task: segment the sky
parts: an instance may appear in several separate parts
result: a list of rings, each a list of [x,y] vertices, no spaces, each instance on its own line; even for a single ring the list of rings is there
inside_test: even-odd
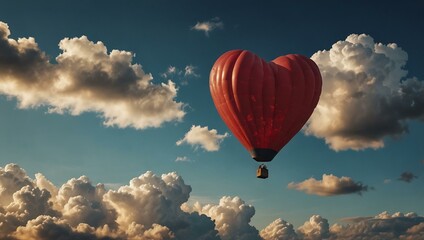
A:
[[[336,239],[348,236],[415,239],[424,239],[424,189],[424,74],[423,70],[424,4],[419,1],[388,2],[383,1],[264,1],[49,1],[36,2],[30,1],[9,1],[0,3],[0,222],[4,222],[3,239],[41,239],[42,231],[54,227],[70,239],[296,239]],[[267,61],[292,53],[305,55],[317,63],[323,79],[322,94],[317,107],[305,126],[268,165],[270,176],[267,180],[256,179],[255,173],[258,166],[220,118],[209,92],[209,74],[216,58],[233,49],[249,50]]]

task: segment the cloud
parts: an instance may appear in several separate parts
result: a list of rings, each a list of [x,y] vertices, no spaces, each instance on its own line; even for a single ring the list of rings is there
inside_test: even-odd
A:
[[[424,81],[419,81],[416,77],[407,78],[408,72],[405,68],[408,57],[407,53],[394,43],[387,44],[375,43],[371,36],[363,34],[351,34],[345,40],[336,42],[329,50],[318,51],[311,57],[319,66],[323,79],[323,90],[317,107],[305,127],[305,133],[324,139],[329,146],[336,151],[349,149],[358,150],[369,148],[382,148],[386,137],[398,137],[408,132],[408,120],[424,120]]]
[[[179,81],[181,85],[188,85],[190,79],[195,78],[199,78],[200,76],[201,75],[196,72],[197,67],[193,65],[186,65],[183,70],[178,68],[174,66],[169,66],[167,70],[163,73],[161,73],[161,76],[166,79],[175,79]]]
[[[424,239],[424,222],[419,223],[421,224],[415,225],[413,226],[408,229],[404,235],[401,235],[401,239],[410,240]]]
[[[61,186],[54,201],[57,205],[57,208],[62,210],[62,218],[68,222],[71,226],[75,227],[80,223],[84,223],[96,228],[105,225],[112,228],[116,228],[115,218],[116,220],[116,212],[108,208],[106,204],[102,201],[106,191],[104,184],[99,184],[94,187],[86,176],[81,176],[79,179],[73,178]]]
[[[278,218],[262,230],[261,229],[260,235],[263,239],[276,240],[295,240],[299,239],[293,227],[293,225],[285,221],[280,218]]]
[[[84,240],[92,240],[98,238],[93,234],[81,232],[74,230],[64,221],[54,217],[41,215],[35,219],[28,221],[25,226],[19,226],[13,234],[11,239],[30,240],[45,240],[56,239],[71,240],[75,239]]]
[[[219,239],[218,232],[213,221],[209,218],[196,212],[188,213],[181,210],[180,206],[188,200],[192,188],[185,184],[182,178],[174,173],[165,174],[161,176],[155,176],[152,172],[148,172],[130,181],[129,185],[122,186],[117,190],[106,190],[103,184],[93,185],[86,176],[70,179],[59,188],[56,187],[41,174],[37,174],[34,180],[28,177],[23,169],[14,164],[9,164],[0,169],[0,191],[3,201],[0,208],[0,239],[149,239],[153,240],[164,239]]]
[[[373,217],[357,217],[348,219],[348,224],[341,224],[337,223],[329,226],[328,220],[318,215],[314,215],[294,232],[292,228],[291,224],[281,219],[273,222],[261,231],[261,235],[264,240],[293,239],[294,240],[320,240],[322,239],[337,240],[341,239],[346,240],[354,240],[358,239],[367,240],[381,239],[390,240],[397,240],[401,239],[406,240],[421,239],[423,235],[424,223],[424,218],[414,213],[410,213],[404,214],[399,212],[391,215],[385,211]],[[273,235],[265,235],[266,232]],[[276,228],[273,230],[269,229]]]
[[[58,188],[41,174],[36,174],[35,179],[31,179],[22,168],[15,164],[7,164],[4,168],[0,167],[0,194],[2,201],[0,205],[0,239],[15,240],[83,239],[98,240],[126,239],[143,240],[192,239],[238,239],[252,240],[256,239],[273,240],[285,239],[289,240],[336,239],[352,240],[357,239],[403,239],[405,240],[423,238],[424,218],[414,213],[399,213],[391,214],[384,212],[373,217],[357,217],[344,219],[345,224],[335,224],[329,227],[328,220],[318,215],[314,215],[295,231],[291,223],[279,218],[259,232],[250,222],[255,213],[255,207],[247,204],[239,197],[222,197],[218,204],[202,204],[198,202],[188,205],[191,189],[177,173],[164,174],[160,176],[147,172],[133,179],[127,184],[113,190],[106,190],[103,184],[93,185],[86,176],[71,179]]]
[[[0,166],[0,184],[1,188],[0,193],[0,206],[6,206],[13,201],[13,194],[21,189],[22,187],[27,186],[33,187],[34,185],[31,180],[27,175],[25,171],[15,164],[9,164],[2,168]]]
[[[330,239],[344,239],[348,240],[359,239],[369,240],[374,239],[384,239],[388,240],[401,239],[421,239],[414,236],[419,236],[417,230],[419,230],[424,222],[424,218],[414,213],[410,213],[404,214],[399,212],[391,215],[386,212],[384,212],[374,217],[370,217],[366,218],[362,217],[352,223],[345,225],[334,224],[330,229],[331,235]]]
[[[309,221],[306,221],[303,225],[298,228],[298,233],[301,238],[302,239],[319,240],[328,238],[330,236],[329,225],[328,220],[318,215],[314,215],[310,217]]]
[[[49,201],[51,197],[51,193],[44,189],[38,188],[30,178],[26,174],[26,172],[17,165],[13,164],[9,164],[2,168],[0,166],[0,225],[0,239],[4,239],[19,226],[23,225],[28,221],[41,215],[46,215],[57,216],[61,214],[53,209],[53,204]]]
[[[416,176],[411,172],[406,171],[405,173],[404,171],[398,179],[399,181],[403,181],[409,183],[415,179],[419,177]]]
[[[117,216],[116,221],[119,225],[121,229],[126,229],[134,223],[149,228],[156,224],[169,228],[177,239],[217,239],[217,233],[211,219],[196,213],[187,213],[182,211],[180,206],[188,200],[191,191],[191,187],[185,184],[182,178],[174,173],[164,174],[161,176],[155,176],[152,172],[148,172],[140,176],[131,180],[129,185],[121,187],[116,191],[111,189],[104,195],[103,200],[117,212]]]
[[[213,204],[208,204],[203,206],[198,202],[195,203],[193,207],[186,205],[182,206],[184,210],[190,212],[197,212],[201,214],[204,214],[214,220],[216,228],[219,232],[219,234],[223,240],[239,239],[240,240],[250,240],[261,239],[258,230],[249,224],[255,213],[254,207],[246,204],[243,200],[238,197],[228,197],[222,197],[217,205]]]
[[[180,139],[175,143],[179,146],[185,143],[194,146],[199,146],[205,150],[209,152],[218,151],[220,147],[220,143],[227,137],[230,135],[227,133],[222,134],[218,134],[217,130],[213,129],[209,130],[207,126],[205,127],[198,126],[192,125],[191,129],[185,134],[184,138]]]
[[[184,76],[188,76],[199,77],[201,76],[199,75],[194,71],[198,68],[196,66],[192,65],[187,65],[184,69]]]
[[[101,42],[92,42],[85,36],[78,38],[63,38],[58,45],[62,52],[56,59],[56,63],[51,63],[45,53],[40,50],[34,38],[20,38],[16,40],[9,38],[10,32],[7,24],[0,22],[0,94],[17,99],[19,108],[25,109],[47,106],[50,113],[79,115],[85,112],[95,112],[104,119],[103,125],[123,128],[130,127],[137,129],[144,129],[150,127],[160,127],[164,122],[179,121],[184,117],[183,103],[175,101],[177,94],[177,88],[171,80],[166,83],[154,84],[151,75],[144,72],[140,64],[132,64],[133,54],[127,51],[113,50],[108,53],[106,46]]]
[[[200,22],[198,22],[191,28],[192,30],[203,31],[207,37],[209,36],[209,32],[210,32],[216,29],[222,29],[224,26],[223,22],[217,17],[213,18],[208,21]]]
[[[288,188],[306,192],[308,194],[323,196],[331,196],[338,195],[355,193],[360,194],[363,192],[368,190],[368,186],[364,185],[360,182],[356,182],[349,177],[344,177],[344,176],[340,178],[331,174],[329,175],[323,174],[322,180],[317,180],[313,177],[298,183],[292,182],[288,184]]]
[[[188,157],[184,156],[180,157],[177,157],[175,160],[175,162],[190,162],[191,161]]]

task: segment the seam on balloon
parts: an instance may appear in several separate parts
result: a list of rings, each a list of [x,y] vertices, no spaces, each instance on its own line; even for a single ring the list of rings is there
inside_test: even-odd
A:
[[[235,127],[239,130],[239,132],[245,140],[247,145],[252,145],[250,140],[247,134],[243,129],[244,128],[240,125],[244,125],[245,124],[241,123],[242,119],[240,119],[240,115],[239,111],[237,114],[235,105],[234,92],[232,86],[232,80],[233,70],[237,60],[242,52],[239,52],[237,56],[236,56],[232,67],[227,69],[231,70],[230,77],[230,81],[226,81],[226,84],[229,91],[228,98],[229,101],[227,101],[227,98],[224,98],[227,106],[231,114],[229,115],[233,116]],[[229,61],[227,58],[228,62],[227,60],[224,65],[226,67]],[[234,103],[231,101],[233,99]],[[230,55],[229,60],[231,57]]]
[[[235,107],[236,106],[240,114],[242,115],[244,123],[245,123],[245,131],[248,131],[249,134],[246,133],[247,136],[249,136],[249,141],[250,139],[252,149],[254,148],[256,144],[255,140],[254,142],[253,132],[251,126],[247,120],[245,119],[244,118],[245,117],[242,111],[241,110],[243,103],[243,101],[238,101],[240,102],[239,105],[240,105],[239,107],[236,101]],[[243,50],[243,51],[239,56],[236,61],[235,65],[239,65],[238,61],[244,61],[243,57],[244,58],[246,54],[249,54],[249,52],[245,50]],[[250,70],[249,75],[250,77],[252,69],[250,65],[249,71]],[[248,86],[246,87],[248,91],[250,91],[249,87],[250,87],[250,83],[249,86]],[[234,77],[234,72],[236,69],[235,67],[233,70],[233,75]],[[250,102],[249,100],[249,105],[244,105],[246,106],[250,106]],[[236,95],[234,95],[234,99],[236,99]],[[234,79],[232,79],[232,84],[234,81]],[[253,60],[252,63],[250,64],[253,64]],[[251,149],[247,149],[250,150],[252,150]],[[250,92],[249,95],[250,97]],[[250,110],[251,112],[251,107]]]
[[[222,98],[224,103],[225,103],[226,109],[229,114],[228,113],[229,123],[233,126],[235,131],[239,131],[238,132],[245,141],[246,145],[251,145],[249,139],[246,135],[246,134],[243,130],[240,125],[241,125],[240,120],[235,116],[234,109],[232,109],[232,104],[227,101],[227,97],[226,99],[224,95]],[[222,59],[224,60],[223,69],[223,73],[226,68],[228,63],[230,60],[232,55],[230,54],[226,59]],[[223,91],[224,80],[222,76],[219,79],[221,80],[219,85],[220,91]],[[231,84],[228,88],[228,90],[230,90],[233,96],[233,92]],[[240,54],[239,52],[239,54],[236,58],[236,61]],[[231,95],[227,96],[230,97],[230,96]],[[231,75],[232,76],[232,72]],[[232,77],[231,78],[232,81]]]
[[[296,122],[296,119],[300,117],[301,118],[302,118],[304,114],[303,111],[297,111],[295,115],[294,116],[294,120],[288,127],[289,130],[285,137],[286,137],[285,142],[291,141],[289,140],[292,139],[300,129],[298,129],[299,127],[299,123]],[[307,96],[306,98],[307,93],[306,95],[307,90],[304,71],[302,66],[297,63],[297,62],[292,60],[294,64],[296,64],[299,68],[300,69],[303,76],[302,80],[305,87],[303,89],[303,97],[301,101],[302,103],[301,107],[304,108],[304,106]],[[302,120],[304,119],[299,119]]]
[[[285,110],[283,114],[284,114],[284,118],[281,124],[281,126],[284,126],[286,124],[287,120],[287,113],[291,111],[294,107],[294,101],[293,103],[294,93],[294,85],[291,71],[285,66],[283,66],[279,64],[277,64],[278,66],[283,68],[287,71],[289,79],[288,78],[288,82],[290,85],[290,93],[289,91],[290,96],[287,102],[288,103],[290,104]],[[282,128],[281,130],[281,134],[278,135],[279,139],[283,139],[280,141],[283,141],[286,135]],[[274,145],[279,149],[277,150],[279,150],[287,143],[281,142],[282,143]],[[282,58],[287,59],[289,60],[287,61],[292,61],[286,57],[288,56],[285,56]]]
[[[250,101],[250,97],[252,93],[252,83],[251,85],[252,78],[252,74],[254,67],[255,64],[254,64],[257,59],[257,57],[256,56],[252,56],[254,57],[254,62],[253,60],[249,67],[250,72],[248,82],[247,80],[248,86],[247,88],[249,93],[247,98],[249,104],[247,105],[251,108],[248,109],[250,110],[249,112],[252,116],[253,118],[253,111],[252,102]],[[256,121],[253,121],[253,123],[249,124],[249,126],[251,133],[254,133],[256,129],[257,131]],[[256,148],[258,144],[257,138],[253,136],[255,144],[254,144],[253,148]],[[253,124],[253,129],[251,128],[250,127],[252,127]]]

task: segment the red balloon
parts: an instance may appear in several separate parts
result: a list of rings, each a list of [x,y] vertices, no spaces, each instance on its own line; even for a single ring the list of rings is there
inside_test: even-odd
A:
[[[213,100],[219,114],[234,135],[250,153],[254,159],[260,162],[267,162],[272,160],[275,156],[301,129],[309,118],[317,104],[321,93],[322,81],[319,69],[312,60],[302,55],[294,54],[279,57],[268,63],[251,52],[244,50],[233,50],[225,53],[217,59],[210,73],[210,89]]]

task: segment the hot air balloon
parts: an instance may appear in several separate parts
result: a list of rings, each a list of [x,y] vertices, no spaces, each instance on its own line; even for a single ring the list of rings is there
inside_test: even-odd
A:
[[[249,152],[252,158],[259,162],[270,162],[276,155],[301,129],[309,118],[317,104],[321,93],[322,79],[317,65],[310,59],[304,56],[296,54],[291,54],[279,57],[270,62],[267,62],[248,50],[231,50],[220,56],[214,64],[210,73],[210,88],[212,99],[219,114],[233,134]],[[266,174],[260,174],[259,168],[257,177],[264,178],[268,177],[268,170],[261,165],[262,169],[266,169]]]

